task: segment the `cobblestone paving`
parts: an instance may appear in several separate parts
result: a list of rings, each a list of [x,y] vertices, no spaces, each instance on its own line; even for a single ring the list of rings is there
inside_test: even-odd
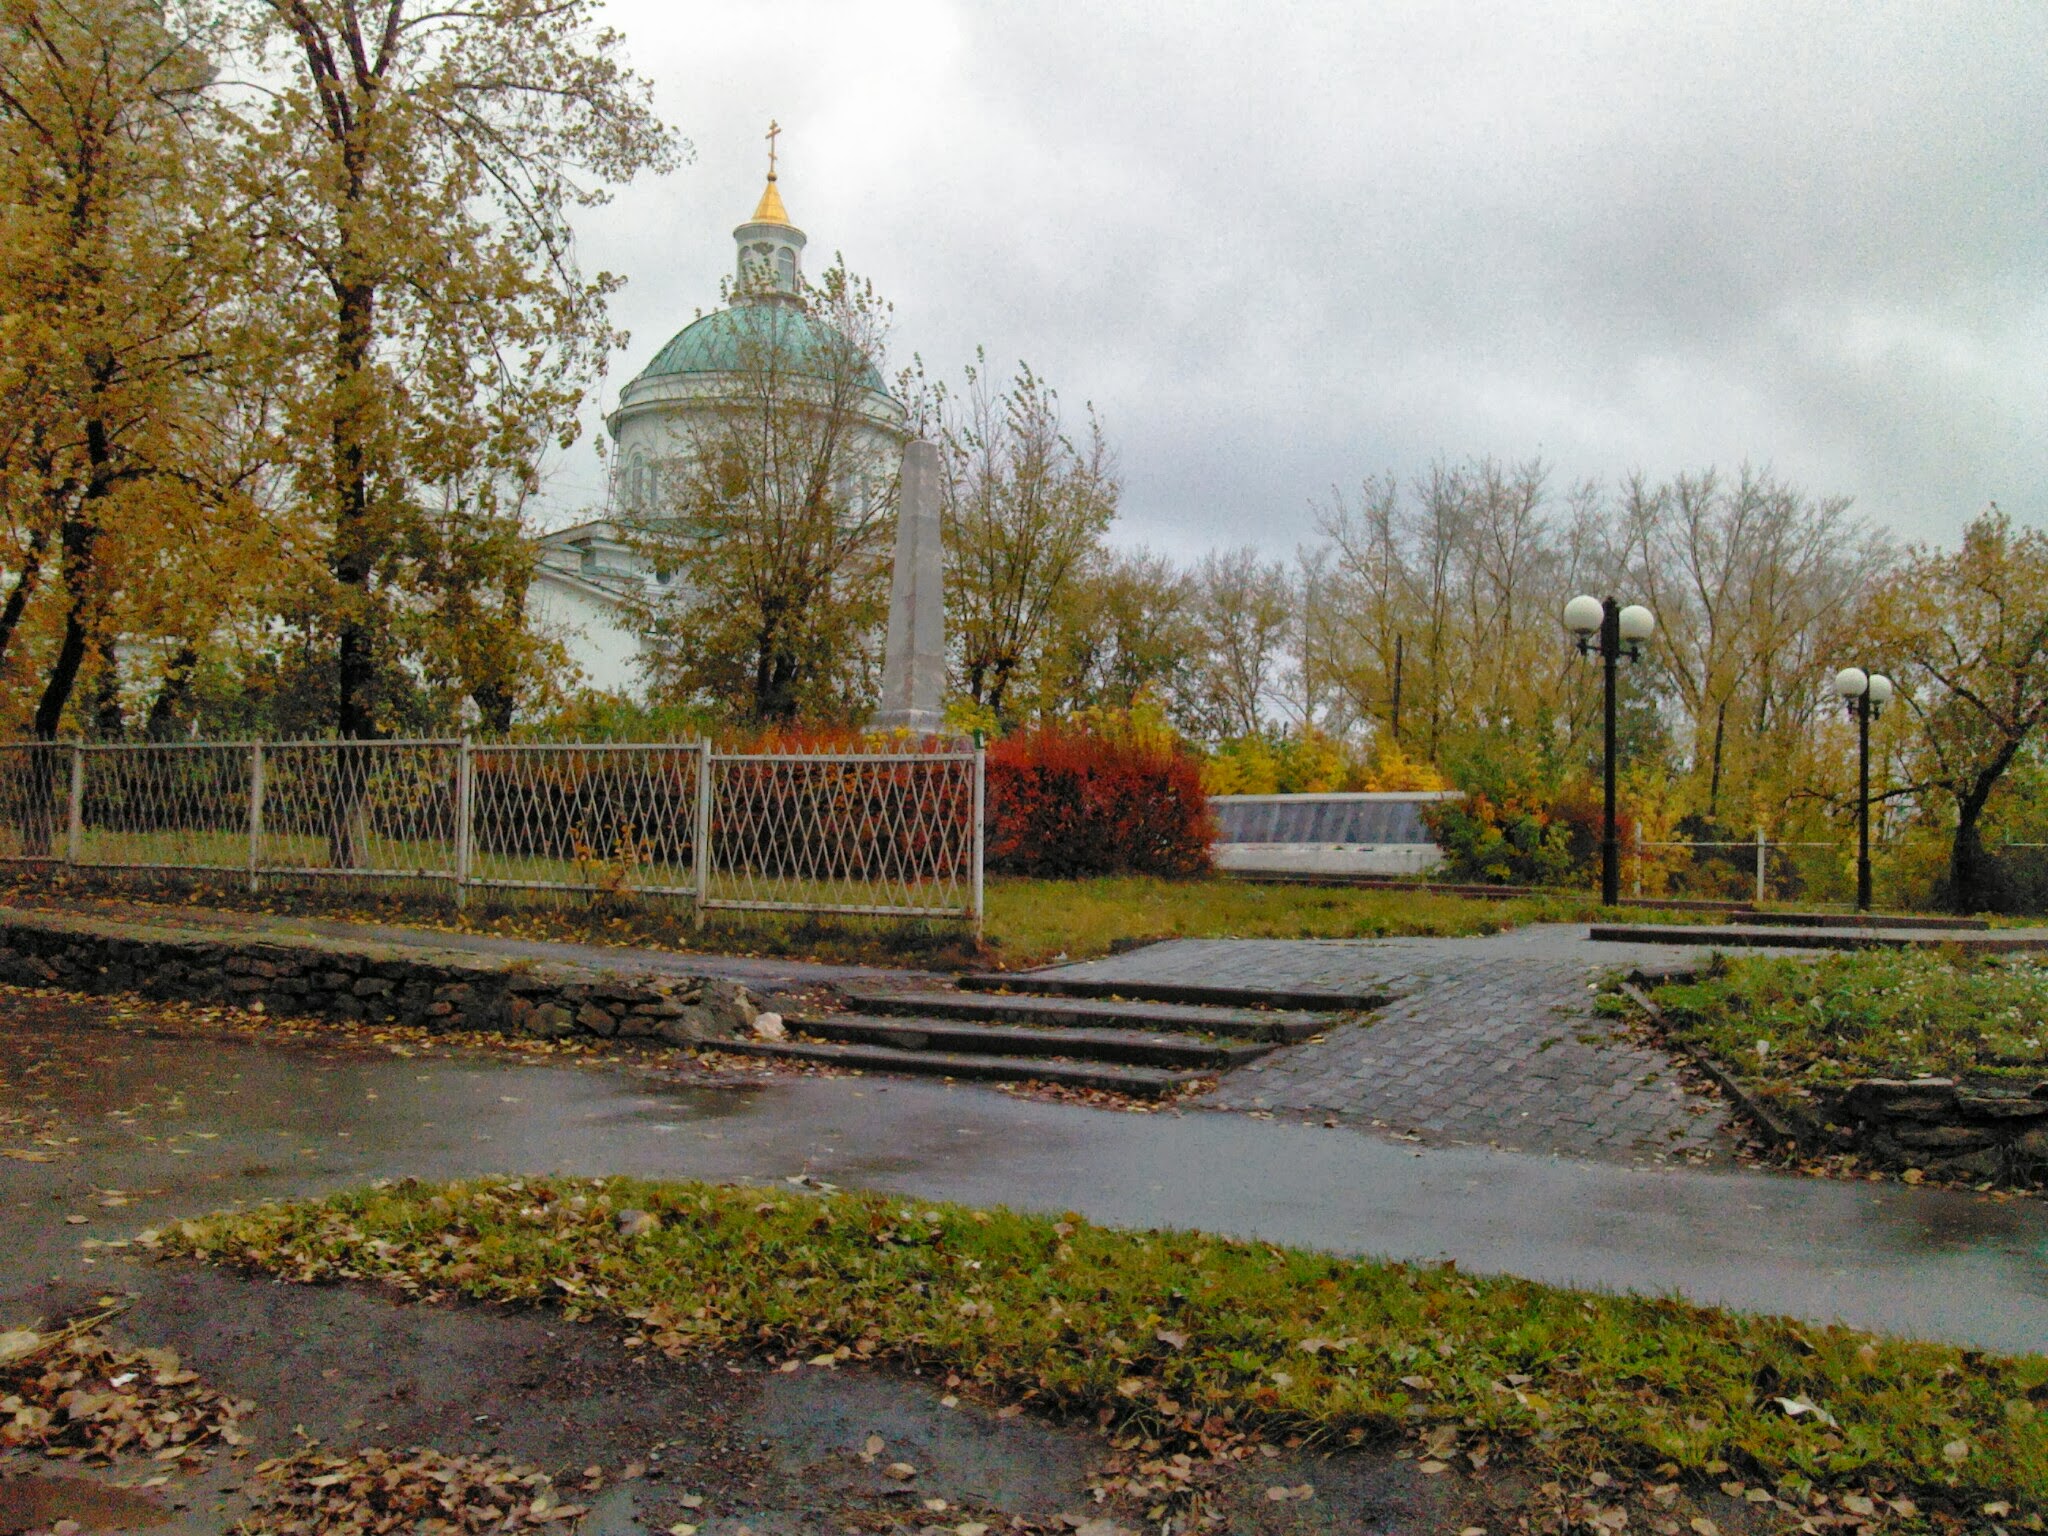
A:
[[[1232,1074],[1202,1105],[1324,1119],[1449,1141],[1622,1161],[1719,1160],[1733,1151],[1726,1110],[1716,1098],[1686,1092],[1668,1054],[1636,1043],[1591,1010],[1592,986],[1606,972],[1621,969],[1673,970],[1697,963],[1702,952],[1681,946],[1590,943],[1583,928],[1549,926],[1478,939],[1352,941],[1182,940],[1062,968],[1059,974],[1125,981],[1182,981],[1241,986],[1387,990],[1396,1000],[1374,1014]]]

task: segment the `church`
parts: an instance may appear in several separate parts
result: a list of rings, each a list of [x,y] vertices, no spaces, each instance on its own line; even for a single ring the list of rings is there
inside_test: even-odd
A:
[[[586,688],[637,698],[644,696],[640,643],[629,605],[659,583],[652,565],[634,550],[627,530],[631,519],[659,511],[665,475],[690,456],[719,417],[735,410],[768,365],[797,379],[825,380],[832,358],[845,355],[845,343],[805,309],[802,257],[807,235],[789,219],[779,192],[772,124],[766,185],[752,216],[733,230],[737,258],[729,303],[695,320],[670,339],[623,389],[604,425],[614,447],[603,515],[538,538],[539,563],[527,597],[527,618],[535,631],[561,641]],[[908,433],[905,412],[872,365],[856,377],[852,461],[864,465],[863,483],[841,488],[850,497],[879,493],[881,481],[893,482]]]

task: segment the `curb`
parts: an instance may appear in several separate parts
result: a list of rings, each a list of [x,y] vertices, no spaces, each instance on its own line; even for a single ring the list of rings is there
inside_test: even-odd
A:
[[[1719,1064],[1686,1043],[1672,1039],[1666,1033],[1662,1043],[1679,1052],[1720,1088],[1755,1125],[1778,1142],[1790,1142],[1804,1150],[1817,1150],[1818,1140],[1812,1133],[1789,1122]],[[1668,1021],[1633,976],[1621,984],[1620,990],[1662,1028],[1668,1030]]]

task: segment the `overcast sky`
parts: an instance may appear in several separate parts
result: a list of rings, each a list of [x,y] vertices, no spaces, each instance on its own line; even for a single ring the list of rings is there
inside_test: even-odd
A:
[[[662,342],[715,297],[762,181],[767,121],[782,123],[781,190],[817,273],[836,249],[896,304],[893,356],[953,377],[979,342],[1000,365],[1027,357],[1072,406],[1095,401],[1119,455],[1126,495],[1118,537],[1187,553],[1248,539],[1283,554],[1312,533],[1311,503],[1373,471],[1415,475],[1437,456],[1545,457],[1556,483],[1754,461],[1912,537],[1944,539],[1990,499],[2030,521],[2048,521],[2048,8],[2025,4],[1493,4],[901,3],[610,0],[608,14],[696,159],[581,221],[582,262],[629,278],[615,312],[635,337],[602,386],[605,406]],[[566,457],[552,495],[560,508],[589,504],[602,480],[587,441]]]

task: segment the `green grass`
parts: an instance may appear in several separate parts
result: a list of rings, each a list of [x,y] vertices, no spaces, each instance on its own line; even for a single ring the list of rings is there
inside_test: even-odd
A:
[[[78,871],[87,890],[162,902],[173,888],[187,891],[180,903],[351,917],[528,938],[793,957],[852,963],[1027,967],[1054,959],[1098,957],[1116,946],[1177,937],[1346,938],[1483,935],[1534,922],[1585,922],[1604,915],[1629,921],[1691,923],[1713,920],[1713,914],[1627,909],[1604,913],[1588,894],[1486,900],[1413,891],[1255,883],[1219,876],[1172,880],[1137,876],[1052,880],[992,877],[987,881],[986,949],[975,953],[959,920],[820,918],[798,914],[712,912],[703,931],[694,928],[686,899],[634,897],[630,892],[555,893],[476,889],[466,913],[455,912],[446,883],[325,882],[284,875],[266,877],[260,893],[250,894],[239,872],[231,868],[145,892],[124,871]],[[737,876],[714,882],[714,895],[800,897],[839,901],[873,900],[870,889],[762,881],[753,886]],[[47,887],[47,871],[16,870],[11,882],[27,893]],[[577,877],[566,864],[546,878]]]
[[[1726,957],[1695,982],[1660,986],[1653,995],[1674,1036],[1745,1075],[1811,1086],[1834,1085],[1869,1077],[2006,1076],[2032,1081],[2048,1075],[2048,962],[2033,956],[1970,956],[1934,950],[1870,950],[1832,954],[1817,961],[1763,956]]]
[[[184,1223],[161,1238],[171,1250],[303,1282],[370,1279],[416,1294],[563,1305],[571,1314],[632,1322],[660,1347],[745,1349],[803,1360],[837,1351],[959,1373],[984,1393],[1160,1434],[1205,1415],[1328,1441],[1418,1439],[1449,1461],[1454,1448],[1564,1472],[1603,1467],[1714,1479],[1732,1470],[1791,1493],[1876,1482],[1961,1510],[1998,1497],[2035,1509],[2048,1499],[2048,1358],[2004,1358],[1662,1300],[1609,1296],[1439,1268],[1353,1260],[1184,1232],[1131,1233],[1003,1211],[979,1211],[873,1194],[826,1194],[625,1180],[498,1179],[431,1187],[416,1182]],[[630,1207],[660,1218],[653,1231],[622,1237],[614,1215]]]
[[[1005,961],[1038,961],[1063,953],[1076,960],[1105,953],[1115,944],[1163,938],[1360,938],[1486,935],[1534,922],[1589,922],[1603,913],[1592,896],[1555,895],[1499,900],[1356,887],[1262,884],[1217,876],[1178,880],[1132,877],[1056,880],[991,878],[986,892],[988,932]],[[1629,921],[1700,922],[1699,914],[1665,911],[1623,911],[1604,914]]]

